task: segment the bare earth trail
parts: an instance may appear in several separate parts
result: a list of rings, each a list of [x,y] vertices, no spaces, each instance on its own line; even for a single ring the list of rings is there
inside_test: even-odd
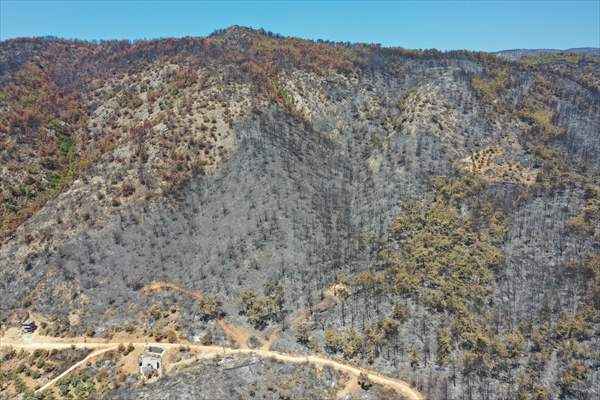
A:
[[[146,285],[142,288],[142,292],[146,295],[150,295],[162,291],[171,291],[180,292],[184,294],[198,299],[203,297],[202,292],[194,290],[183,288],[175,284],[170,282],[155,281]]]
[[[420,400],[424,398],[420,393],[413,389],[405,381],[385,376],[374,371],[355,367],[318,355],[292,355],[271,350],[271,346],[281,332],[281,327],[275,328],[267,338],[262,334],[249,328],[236,326],[222,319],[218,319],[217,323],[228,339],[238,344],[239,348],[235,349],[219,346],[209,346],[184,343],[156,343],[156,345],[166,348],[174,348],[183,345],[200,352],[226,355],[231,354],[255,354],[261,357],[270,358],[289,363],[309,363],[319,368],[327,366],[351,375],[350,384],[341,392],[345,394],[355,388],[353,384],[360,373],[365,373],[371,381],[392,388],[410,400]],[[340,290],[345,288],[338,284],[326,289],[322,300],[317,304],[298,310],[287,323],[291,326],[307,318],[315,311],[324,311],[337,304],[341,301]],[[142,292],[148,296],[163,291],[174,291],[198,299],[204,298],[202,292],[181,287],[171,282],[155,281],[144,286]],[[259,348],[251,349],[248,345],[248,340],[253,336],[263,342]],[[125,345],[130,342],[110,342],[102,344],[105,346],[121,344]],[[78,347],[90,347],[90,343],[69,343],[69,345],[74,344]],[[134,346],[144,346],[150,343],[133,342]],[[50,347],[57,343],[49,343]],[[179,362],[183,365],[188,362]]]
[[[223,319],[218,319],[217,323],[223,332],[226,338],[233,342],[237,343],[240,347],[245,349],[249,348],[248,344],[251,337],[255,337],[259,340],[263,339],[260,334],[254,332],[249,329],[242,327],[235,326],[227,322]]]
[[[154,345],[169,349],[174,349],[185,346],[200,353],[212,353],[216,355],[253,354],[261,357],[277,360],[282,362],[299,364],[308,362],[318,368],[327,366],[355,377],[364,372],[372,382],[391,388],[410,400],[421,400],[425,398],[405,382],[401,380],[385,376],[377,372],[348,365],[341,362],[317,355],[292,355],[271,350],[242,348],[236,349],[212,345],[208,346],[183,343],[160,343],[134,342],[132,346],[141,347],[149,345]],[[38,392],[48,389],[71,372],[84,365],[91,359],[108,351],[116,349],[120,345],[129,345],[129,341],[79,341],[32,335],[27,335],[22,338],[0,338],[0,347],[9,346],[19,349],[45,349],[50,350],[54,349],[79,348],[96,349],[94,351],[40,388]]]
[[[320,312],[326,310],[339,303],[340,300],[338,296],[336,296],[334,288],[327,288],[323,293],[323,299],[318,303],[309,307],[298,310],[295,316],[290,320],[290,327],[301,321],[307,318],[316,311]]]
[[[253,336],[260,340],[261,334],[242,327],[237,327],[227,322],[223,319],[218,319],[217,323],[223,332],[226,338],[233,342],[237,343],[242,348],[248,348],[248,340]],[[202,299],[204,296],[202,292],[196,290],[192,290],[181,287],[171,282],[158,281],[154,281],[142,287],[142,293],[148,296],[163,291],[167,291],[178,292],[196,299]]]
[[[37,394],[51,387],[59,381],[70,373],[86,363],[92,359],[104,353],[117,348],[119,346],[114,345],[96,350],[92,352],[84,358],[70,367],[59,375],[48,382],[36,391]]]
[[[264,341],[260,349],[269,350],[272,344],[277,338],[281,331],[280,327],[274,329],[267,338],[262,333],[246,328],[238,327],[231,324],[222,319],[218,319],[217,322],[227,338],[237,343],[242,348],[248,348],[248,340],[253,336],[258,339]],[[292,327],[297,323],[307,318],[315,311],[324,311],[340,302],[340,297],[336,292],[336,284],[334,286],[325,290],[323,294],[323,299],[317,304],[298,310],[287,324]],[[202,292],[181,287],[174,283],[161,281],[154,281],[142,287],[142,293],[148,296],[163,291],[169,291],[178,292],[197,299],[203,298]]]
[[[288,326],[293,327],[298,323],[308,318],[314,311],[324,311],[335,305],[339,302],[339,298],[335,296],[334,291],[330,288],[325,291],[323,300],[315,305],[298,310],[292,318],[287,322]],[[262,345],[260,349],[267,350],[271,349],[273,342],[278,339],[282,331],[281,325],[273,329]]]

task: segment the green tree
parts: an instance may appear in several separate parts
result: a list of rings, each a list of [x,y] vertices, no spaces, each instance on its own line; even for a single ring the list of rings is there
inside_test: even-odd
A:
[[[222,302],[216,300],[212,298],[207,298],[203,297],[197,300],[197,307],[200,314],[202,320],[207,321],[212,319],[216,319],[220,318],[224,315]]]
[[[336,353],[340,351],[342,347],[343,341],[342,337],[338,333],[335,329],[326,329],[324,333],[325,348],[327,352],[332,353]]]
[[[294,333],[297,341],[302,344],[305,345],[309,342],[309,332],[308,325],[306,322],[302,321],[295,325],[294,329]]]
[[[439,329],[437,336],[437,365],[445,366],[447,363],[452,351],[452,339],[450,333],[447,329]]]
[[[413,370],[413,371],[417,369],[420,361],[418,352],[414,346],[412,346],[410,351],[409,354],[409,359],[410,365]]]
[[[506,336],[506,348],[509,358],[516,358],[522,352],[525,347],[526,343],[525,338],[519,333],[514,333]]]
[[[349,359],[358,356],[362,351],[362,346],[363,342],[362,338],[359,333],[355,329],[351,329],[342,338],[341,347],[345,358]]]

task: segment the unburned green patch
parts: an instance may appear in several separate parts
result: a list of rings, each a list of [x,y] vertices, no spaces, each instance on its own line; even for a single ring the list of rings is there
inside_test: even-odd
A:
[[[387,263],[397,292],[402,295],[412,296],[438,311],[448,311],[461,314],[467,314],[471,305],[482,303],[485,297],[491,293],[493,280],[492,268],[498,265],[501,260],[501,255],[488,231],[476,232],[470,219],[461,215],[456,208],[447,205],[438,200],[432,204],[423,206],[417,203],[409,203],[391,225],[391,232],[394,245],[382,254]],[[393,250],[397,245],[400,250]]]

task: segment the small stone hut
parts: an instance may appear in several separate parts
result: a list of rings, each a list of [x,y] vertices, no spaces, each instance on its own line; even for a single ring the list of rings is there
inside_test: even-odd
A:
[[[22,323],[22,329],[23,333],[30,333],[34,332],[37,328],[37,326],[33,320],[32,319],[28,319],[23,322]]]
[[[163,362],[163,357],[166,351],[162,348],[157,346],[147,346],[144,350],[140,355],[138,360],[139,362],[140,373],[144,376],[148,376],[152,374],[152,371],[156,371],[160,377],[162,376]]]

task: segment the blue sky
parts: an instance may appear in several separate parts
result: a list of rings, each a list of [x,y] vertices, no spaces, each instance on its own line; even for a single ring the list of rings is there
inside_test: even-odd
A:
[[[50,35],[68,38],[91,39],[134,39],[191,36],[204,36],[216,29],[230,26],[235,24],[262,28],[288,36],[341,41],[381,43],[386,46],[400,46],[408,48],[466,49],[488,51],[517,48],[543,48],[600,47],[600,0],[580,1],[393,1],[208,1],[94,1],[54,1],[0,0],[0,39],[28,36],[41,36]]]

